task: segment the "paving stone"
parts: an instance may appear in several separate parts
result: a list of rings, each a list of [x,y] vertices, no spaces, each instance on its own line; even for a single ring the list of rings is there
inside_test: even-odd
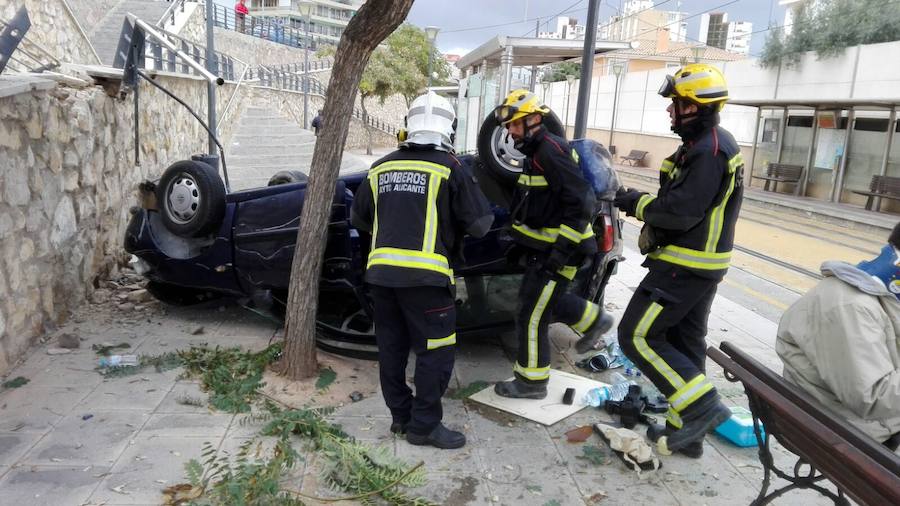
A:
[[[142,437],[135,439],[135,444],[128,447],[112,468],[109,476],[105,478],[89,500],[96,504],[121,505],[148,504],[160,504],[162,497],[161,491],[166,487],[187,481],[184,465],[191,459],[199,459],[202,452],[204,440],[196,438],[174,437]],[[212,445],[218,448],[221,438],[211,439]],[[123,494],[112,490],[120,486]]]
[[[409,490],[410,495],[420,496],[445,506],[467,506],[488,505],[492,504],[491,500],[492,494],[482,474],[473,472],[454,474],[441,472],[427,475],[428,480],[427,485]]]
[[[24,364],[15,370],[16,376],[24,376],[30,380],[28,386],[37,387],[65,387],[73,389],[91,390],[103,381],[102,376],[94,370],[97,358],[95,353],[88,349],[73,350],[69,355],[49,356],[42,349],[32,357]]]
[[[202,391],[200,383],[193,381],[178,381],[156,409],[155,412],[160,414],[171,413],[195,413],[200,414],[214,412],[208,405],[208,393]],[[183,403],[187,400],[195,400],[201,402],[202,406],[197,406]]]
[[[87,466],[70,467],[66,466],[30,466],[10,469],[0,480],[0,487],[3,503],[13,505],[44,506],[77,505],[84,504],[102,479],[100,476],[108,472],[109,467]]]
[[[36,443],[43,437],[43,434],[30,432],[0,432],[0,466],[8,466],[17,462],[19,458],[23,455]]]
[[[30,383],[22,387],[0,393],[0,431],[11,431],[27,433],[35,432],[43,434],[67,414],[90,393],[94,386],[53,387],[37,386]]]
[[[111,378],[99,385],[81,404],[79,409],[94,410],[114,409],[133,410],[139,410],[145,412],[152,412],[162,401],[173,387],[177,372],[167,371],[168,374],[151,372],[143,373],[138,375],[116,378]]]
[[[386,443],[394,440],[395,436],[389,431],[392,419],[380,417],[353,417],[331,416],[327,419],[333,423],[339,425],[348,434],[359,440],[376,444]]]
[[[124,410],[106,411],[93,410],[89,419],[84,421],[82,412],[76,412],[64,418],[51,433],[46,436],[39,442],[21,459],[22,463],[33,465],[95,465],[100,466],[113,464],[121,453],[134,439],[150,415],[141,412]]]
[[[367,397],[360,401],[355,403],[349,402],[336,409],[333,416],[347,417],[358,416],[385,418],[390,419],[391,415],[384,403],[380,390],[377,394]]]
[[[477,446],[470,441],[463,448],[450,450],[442,450],[429,446],[417,446],[410,444],[400,437],[396,445],[396,451],[397,457],[402,459],[412,466],[422,461],[427,472],[433,475],[453,474],[457,475],[475,475],[479,476],[483,474],[484,468],[477,454]]]
[[[195,437],[220,438],[224,437],[235,415],[219,413],[208,413],[204,414],[153,414],[141,430],[141,436],[152,437]]]

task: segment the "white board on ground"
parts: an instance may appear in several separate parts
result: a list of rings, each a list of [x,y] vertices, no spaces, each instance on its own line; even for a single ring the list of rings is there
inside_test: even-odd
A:
[[[606,386],[607,384],[573,374],[557,370],[551,370],[547,397],[541,400],[527,399],[515,399],[502,397],[495,394],[493,385],[486,388],[470,396],[471,400],[505,411],[548,426],[552,425],[568,417],[584,408],[580,402],[585,393],[592,388]],[[563,403],[563,397],[567,388],[575,388],[574,402],[571,406]]]

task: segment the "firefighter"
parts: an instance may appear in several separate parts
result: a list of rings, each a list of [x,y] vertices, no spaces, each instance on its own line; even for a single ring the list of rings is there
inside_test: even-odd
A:
[[[526,156],[522,174],[519,178],[511,207],[511,236],[525,251],[525,272],[520,290],[516,329],[519,347],[514,368],[515,379],[495,384],[495,393],[504,397],[539,399],[546,397],[550,370],[549,324],[552,320],[564,323],[583,335],[576,344],[577,352],[583,353],[594,347],[613,324],[613,319],[596,304],[565,291],[587,254],[592,256],[597,250],[591,221],[596,203],[593,192],[577,164],[577,155],[565,139],[548,132],[542,119],[551,112],[532,92],[515,89],[494,112],[496,119],[507,128],[518,150]]]
[[[635,292],[619,324],[618,335],[621,349],[669,400],[666,425],[650,426],[647,437],[657,442],[661,452],[678,451],[690,457],[700,458],[705,433],[729,417],[730,412],[705,374],[705,341],[709,312],[718,286],[730,264],[736,222],[742,201],[743,162],[740,149],[731,134],[719,125],[719,113],[728,99],[726,80],[718,68],[705,64],[690,64],[667,77],[658,94],[673,101],[668,107],[672,130],[684,141],[677,151],[662,162],[658,196],[622,187],[614,203],[627,214],[644,222],[639,241],[641,252],[647,256],[643,265],[650,270]]]
[[[355,195],[351,216],[353,225],[372,234],[365,279],[374,298],[375,326],[382,392],[393,419],[390,431],[399,435],[405,434],[408,443],[448,449],[461,447],[467,442],[464,435],[443,426],[441,398],[447,387],[453,370],[456,338],[454,275],[451,266],[465,234],[481,237],[487,233],[494,219],[489,205],[468,168],[457,160],[452,151],[456,122],[454,109],[448,101],[431,91],[413,100],[407,115],[408,136],[396,151],[375,162]],[[410,349],[416,354],[414,396],[406,381],[406,369]]]

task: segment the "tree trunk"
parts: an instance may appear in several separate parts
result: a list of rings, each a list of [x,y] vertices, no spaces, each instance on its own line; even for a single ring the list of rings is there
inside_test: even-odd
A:
[[[355,98],[362,74],[374,49],[404,20],[414,0],[368,0],[351,20],[344,32],[335,55],[332,76],[326,95],[320,140],[328,138],[329,142],[317,142],[314,151],[309,182],[301,215],[291,273],[286,322],[284,355],[282,370],[291,379],[311,378],[317,371],[316,352],[316,319],[318,300],[318,287],[332,201]]]
[[[373,155],[372,147],[373,143],[372,128],[369,124],[368,118],[369,118],[365,103],[367,97],[363,96],[361,99],[361,107],[363,114],[363,122],[365,130],[367,135],[366,152],[367,155]]]

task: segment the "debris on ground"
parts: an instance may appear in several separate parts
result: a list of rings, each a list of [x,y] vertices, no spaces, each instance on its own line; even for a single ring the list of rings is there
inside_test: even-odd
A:
[[[607,493],[603,491],[600,491],[586,498],[585,499],[586,503],[590,505],[594,505],[598,504],[602,501],[608,497]]]
[[[5,389],[10,389],[22,387],[30,381],[28,378],[22,376],[18,376],[14,378],[3,382],[1,386]]]
[[[460,400],[465,399],[489,386],[488,382],[480,380],[476,380],[464,387],[448,392],[448,396],[453,399]]]
[[[139,288],[141,289],[134,290],[127,294],[127,301],[134,303],[145,303],[153,300],[153,296],[145,288]]]
[[[109,356],[113,351],[121,349],[130,349],[131,345],[126,342],[122,342],[114,344],[107,342],[96,344],[92,345],[91,349],[96,352],[96,354],[104,356]]]
[[[80,348],[81,341],[79,337],[73,334],[67,333],[62,333],[57,338],[57,344],[59,348],[70,349],[75,349]]]
[[[590,445],[585,445],[582,449],[583,455],[575,457],[579,459],[586,460],[592,464],[597,465],[607,465],[610,463],[609,456],[604,450],[596,446]]]
[[[352,402],[358,402],[364,399],[364,395],[358,391],[352,391],[349,396]]]
[[[319,371],[319,375],[315,386],[317,390],[324,390],[328,388],[336,380],[337,376],[335,371],[329,367],[325,367]]]
[[[197,326],[190,331],[191,335],[199,335],[204,334],[205,328],[204,330],[204,326]]]
[[[577,427],[566,432],[565,435],[569,443],[582,443],[588,439],[593,433],[593,428],[589,425]]]
[[[72,350],[67,348],[48,348],[46,351],[47,354],[52,356],[69,354],[73,351]]]
[[[93,418],[94,415],[92,414],[85,414],[81,417],[83,421],[86,421],[92,418]]]

